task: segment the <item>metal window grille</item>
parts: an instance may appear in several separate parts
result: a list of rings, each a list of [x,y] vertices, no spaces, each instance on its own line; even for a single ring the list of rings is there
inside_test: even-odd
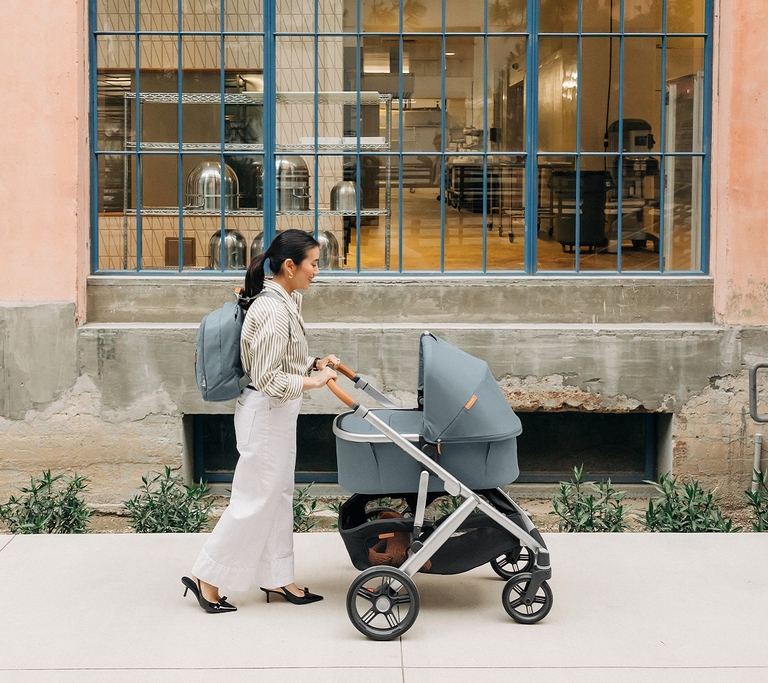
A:
[[[708,269],[709,171],[713,4],[711,0],[578,0],[372,2],[365,0],[94,0],[90,4],[92,128],[92,272],[213,274],[244,268],[250,257],[288,226],[312,230],[321,242],[328,274],[614,274],[705,273]],[[220,190],[190,199],[189,176],[204,161],[219,171]],[[236,169],[239,187],[227,197],[227,165]],[[605,109],[604,126],[596,126],[595,102]],[[281,160],[295,176],[280,175]],[[603,134],[603,146],[594,143],[595,132]]]

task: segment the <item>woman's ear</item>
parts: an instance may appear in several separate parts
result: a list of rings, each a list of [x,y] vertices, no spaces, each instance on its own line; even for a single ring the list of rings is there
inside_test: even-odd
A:
[[[285,276],[291,278],[293,277],[294,272],[296,268],[295,264],[292,259],[289,258],[284,261],[283,266],[285,272]]]

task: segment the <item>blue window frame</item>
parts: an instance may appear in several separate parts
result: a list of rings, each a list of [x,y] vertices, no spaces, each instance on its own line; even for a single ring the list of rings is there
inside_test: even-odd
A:
[[[91,0],[92,125],[92,272],[214,274],[240,270],[281,230],[294,226],[314,232],[322,244],[322,267],[330,274],[688,274],[708,271],[709,159],[713,6],[711,0],[417,0],[340,0],[336,4],[305,0]]]

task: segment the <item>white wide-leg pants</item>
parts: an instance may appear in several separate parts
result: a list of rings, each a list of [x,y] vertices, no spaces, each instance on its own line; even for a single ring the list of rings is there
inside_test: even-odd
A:
[[[271,588],[288,585],[294,581],[293,526],[292,508],[296,451],[296,423],[301,404],[301,398],[280,405],[278,401],[252,389],[244,389],[237,402],[234,419],[239,459],[234,473],[230,502],[194,564],[193,574],[204,582],[229,591],[244,591],[256,586]]]

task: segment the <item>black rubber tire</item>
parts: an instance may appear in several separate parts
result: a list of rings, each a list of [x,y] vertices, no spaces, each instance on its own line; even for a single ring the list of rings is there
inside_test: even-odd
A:
[[[511,578],[522,572],[529,572],[532,568],[535,562],[535,554],[528,548],[524,546],[519,546],[512,551],[493,559],[490,563],[492,568],[497,575],[506,580]]]
[[[546,581],[542,584],[537,592],[531,605],[524,604],[523,596],[532,577],[532,573],[524,572],[511,578],[505,585],[502,595],[503,606],[509,615],[516,621],[523,624],[533,624],[543,619],[549,612],[553,603],[553,597],[551,589]]]
[[[348,591],[346,602],[347,612],[351,622],[358,630],[372,640],[383,641],[395,639],[407,631],[414,623],[419,611],[419,594],[414,582],[409,576],[397,568],[382,566],[365,569],[352,583]],[[399,584],[398,588],[393,588],[393,583]]]

